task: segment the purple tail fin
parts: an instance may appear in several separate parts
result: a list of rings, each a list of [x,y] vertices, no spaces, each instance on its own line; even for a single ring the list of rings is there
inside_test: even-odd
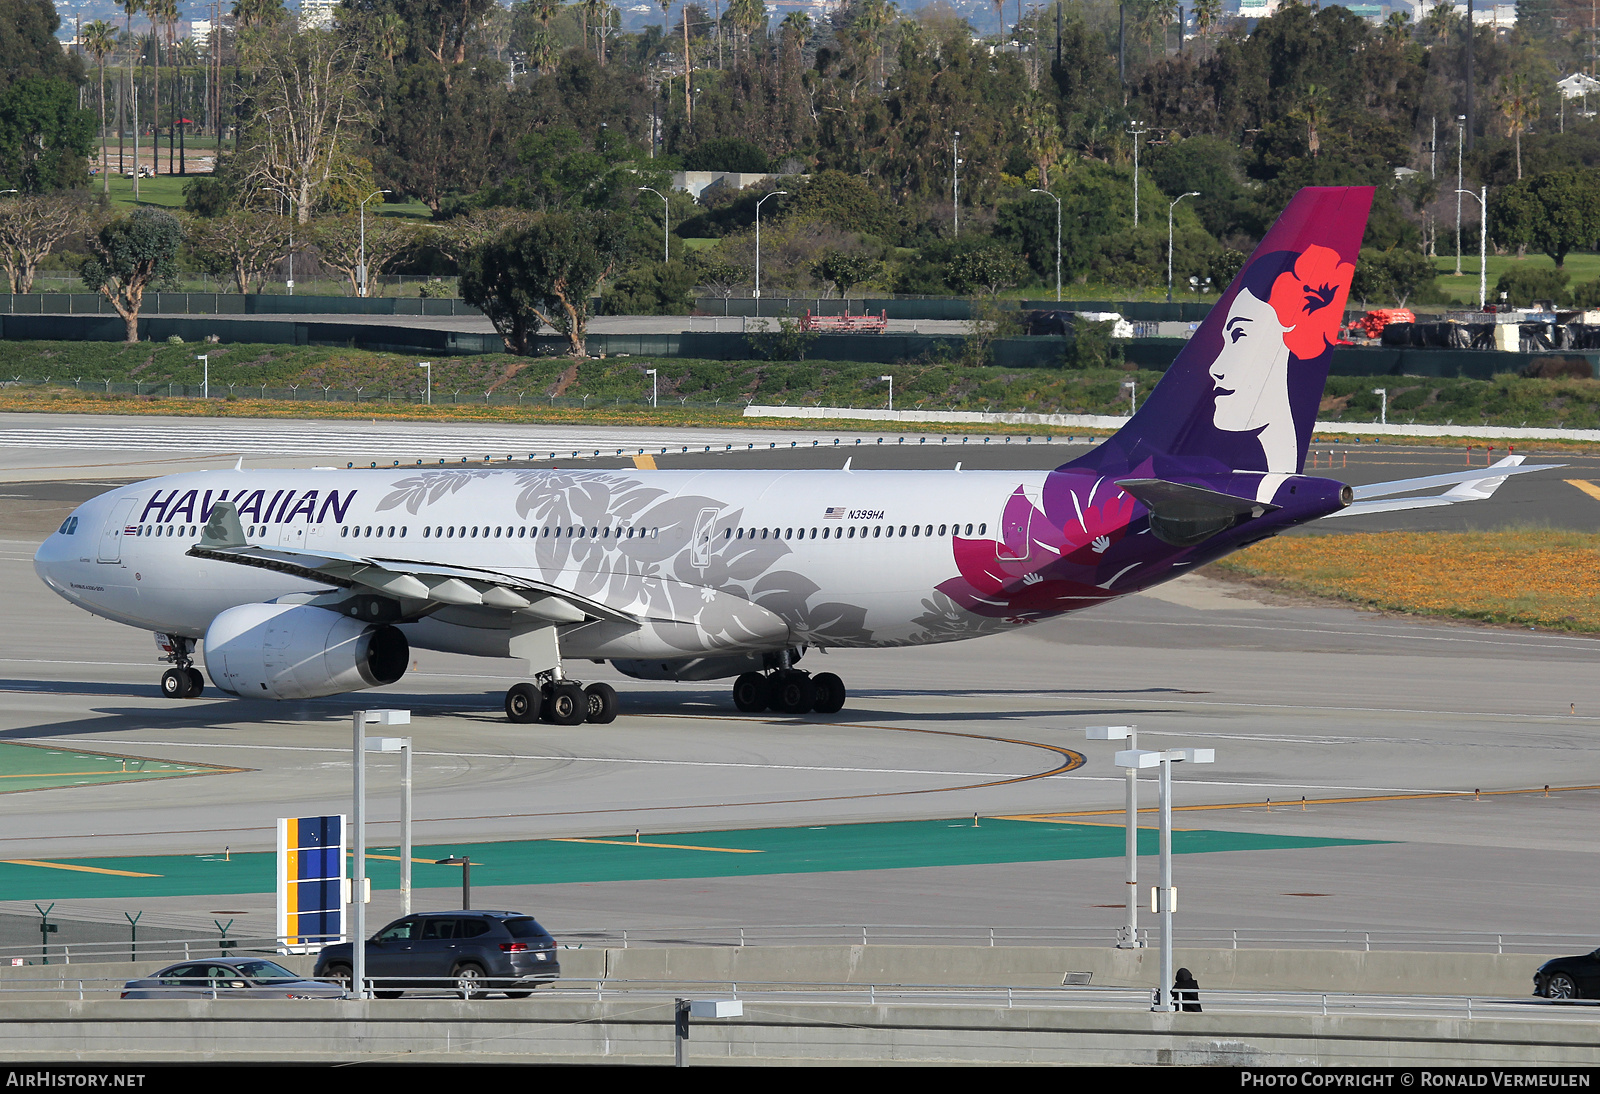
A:
[[[1305,188],[1298,192],[1130,422],[1081,463],[1109,471],[1172,461],[1199,472],[1235,470],[1288,474],[1300,472],[1321,397],[1374,192],[1372,187]]]

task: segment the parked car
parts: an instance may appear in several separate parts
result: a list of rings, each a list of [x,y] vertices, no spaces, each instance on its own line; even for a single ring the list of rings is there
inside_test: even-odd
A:
[[[269,960],[250,958],[240,959],[189,961],[169,966],[148,977],[128,981],[120,996],[124,999],[223,998],[302,999],[321,998],[338,999],[347,997],[345,989],[337,985],[307,979]]]
[[[1579,956],[1555,958],[1545,963],[1534,974],[1534,994],[1548,998],[1562,999],[1600,998],[1600,948],[1590,953]]]
[[[466,999],[482,997],[491,992],[501,992],[510,998],[525,998],[541,985],[561,976],[555,941],[532,916],[512,911],[460,911],[414,914],[387,925],[365,943],[366,976],[375,981],[375,994],[380,998],[397,998],[409,989],[448,989]],[[348,942],[327,946],[318,957],[314,975],[348,984],[352,975],[353,948]]]

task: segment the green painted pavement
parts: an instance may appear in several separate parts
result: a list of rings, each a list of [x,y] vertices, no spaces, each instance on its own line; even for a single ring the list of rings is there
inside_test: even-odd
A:
[[[970,820],[942,820],[649,835],[637,846],[629,836],[430,845],[415,847],[413,877],[417,889],[459,886],[460,867],[434,865],[431,860],[464,853],[472,858],[475,887],[803,873],[1121,857],[1124,852],[1124,831],[1118,826],[985,819],[975,828]],[[120,873],[86,872],[0,861],[0,900],[103,899],[273,892],[275,885],[275,856],[269,853],[232,854],[229,861],[220,854],[47,860],[58,864]],[[1326,839],[1203,830],[1174,832],[1174,852],[1180,854],[1344,846],[1384,841]],[[398,889],[398,859],[368,858],[374,889]],[[1152,828],[1139,831],[1140,854],[1157,854],[1157,834]],[[368,854],[396,856],[397,849],[374,847]],[[121,873],[160,875],[132,878]]]
[[[204,764],[183,763],[140,757],[98,753],[48,746],[8,742],[0,744],[0,793],[76,786],[139,781],[217,773],[232,770]]]

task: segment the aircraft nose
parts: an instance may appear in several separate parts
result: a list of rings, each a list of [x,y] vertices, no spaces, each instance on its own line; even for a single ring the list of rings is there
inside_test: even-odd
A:
[[[86,504],[76,510],[40,544],[33,558],[35,572],[44,583],[52,588],[59,588],[64,568],[87,553],[86,540],[94,534],[93,522],[87,517],[90,506]]]

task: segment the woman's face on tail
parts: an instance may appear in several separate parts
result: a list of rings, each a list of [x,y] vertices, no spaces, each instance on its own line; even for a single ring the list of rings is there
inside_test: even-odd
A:
[[[1237,432],[1261,428],[1286,409],[1288,349],[1284,340],[1285,329],[1271,305],[1244,289],[1235,296],[1223,331],[1224,345],[1210,369],[1214,387],[1214,423],[1218,429]]]

